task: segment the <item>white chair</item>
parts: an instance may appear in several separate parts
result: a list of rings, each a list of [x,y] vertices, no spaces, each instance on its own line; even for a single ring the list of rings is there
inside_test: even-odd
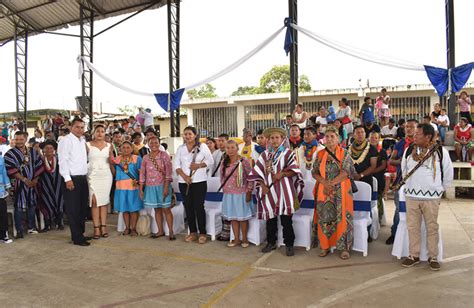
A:
[[[206,230],[207,234],[211,236],[211,240],[214,241],[216,237],[222,230],[222,203],[223,193],[218,191],[221,184],[220,178],[216,177],[208,178],[207,185],[207,191],[204,204],[206,215]]]
[[[175,206],[171,210],[173,214],[173,226],[174,234],[179,234],[185,230],[184,219],[185,214],[184,207],[182,201],[182,197],[179,191],[177,179],[173,179],[172,186],[177,198],[177,202]],[[139,215],[146,215],[150,216],[150,224],[152,233],[158,233],[158,228],[155,217],[155,210],[151,208],[145,208],[141,210]],[[117,225],[117,231],[122,233],[125,229],[125,225],[123,217],[123,213],[119,213]],[[165,217],[163,217],[163,227],[165,235],[169,236],[169,228],[166,221]]]
[[[372,177],[373,181],[371,199],[371,213],[372,223],[370,227],[370,235],[372,239],[376,240],[378,237],[380,229],[379,217],[378,204],[378,182],[376,178]]]
[[[359,181],[355,181],[358,188],[358,192],[353,194],[354,214],[353,224],[354,226],[354,237],[353,250],[356,251],[362,252],[364,257],[368,255],[368,227],[372,221],[370,216],[371,210],[371,204],[372,190],[369,184]]]
[[[249,222],[247,237],[248,241],[253,244],[257,246],[258,246],[266,240],[266,222],[263,220],[258,219],[255,214],[255,216],[251,218],[248,222]],[[233,240],[235,239],[235,236],[231,227],[231,232],[230,239]],[[256,200],[254,197],[254,204],[253,202],[254,209],[253,213],[256,213]]]
[[[392,255],[400,259],[409,255],[409,238],[407,226],[406,212],[406,202],[405,195],[403,192],[404,186],[402,186],[399,191],[394,193],[399,193],[399,222],[393,245],[392,251]],[[428,257],[426,230],[424,219],[422,219],[421,230],[420,257],[420,261],[427,261]],[[441,231],[441,227],[439,227],[438,259],[439,261],[443,261],[443,247]]]
[[[316,182],[313,180],[304,180],[304,197],[299,209],[295,213],[293,216],[293,227],[295,235],[295,239],[294,246],[299,247],[305,247],[308,252],[311,248],[311,245],[313,233],[314,200],[313,190]],[[279,218],[278,223],[278,246],[284,245],[283,232],[281,224]]]

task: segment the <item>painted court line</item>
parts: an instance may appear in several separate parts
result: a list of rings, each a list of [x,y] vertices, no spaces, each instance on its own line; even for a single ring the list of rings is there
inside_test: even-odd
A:
[[[338,292],[320,300],[318,304],[309,305],[308,307],[318,308],[327,307],[340,300],[347,297],[352,294],[357,293],[365,289],[382,284],[382,283],[402,276],[412,272],[416,270],[416,267],[411,267],[413,268],[403,269],[381,276],[371,279],[359,285],[354,286]],[[465,254],[448,258],[447,257],[442,263],[448,263],[468,258],[474,256],[474,253],[468,253],[470,254]]]
[[[241,283],[255,271],[254,267],[258,267],[268,259],[275,251],[265,254],[261,257],[255,262],[251,265],[246,268],[236,277],[229,283],[227,285],[212,296],[207,303],[201,307],[207,308],[211,307],[224,297],[227,294]]]
[[[248,265],[248,263],[235,262],[231,262],[223,260],[217,259],[210,259],[177,254],[163,251],[159,251],[151,249],[136,248],[131,246],[117,245],[107,244],[96,242],[92,242],[92,247],[107,248],[126,252],[135,253],[140,253],[145,255],[152,256],[166,257],[178,260],[194,262],[195,263],[216,265],[228,267],[243,267]],[[70,237],[65,237],[53,236],[45,235],[43,238],[50,240],[60,241],[64,240],[67,241]]]
[[[430,271],[424,276],[415,279],[410,281],[410,283],[418,283],[435,279],[438,279],[444,277],[452,276],[463,273],[468,272],[474,269],[454,269],[452,270],[439,272],[437,273],[433,273]],[[361,294],[353,294],[352,297],[357,297],[358,295],[363,296],[367,296],[368,294],[381,292],[386,291],[397,288],[402,288],[407,285],[406,280],[402,282],[393,282],[393,283],[376,286],[365,291]]]
[[[110,304],[103,305],[102,307],[112,307],[134,303],[142,301],[161,297],[172,294],[199,289],[205,288],[225,283],[229,283],[233,280],[229,279],[227,280],[223,280],[181,288],[147,295],[118,302]],[[316,271],[328,269],[345,268],[347,267],[364,266],[389,263],[393,263],[393,261],[388,261],[384,262],[369,262],[350,264],[342,264],[324,267],[317,267],[304,269],[300,269],[292,272],[294,273]],[[275,272],[269,273],[252,276],[250,279],[252,280],[265,278],[278,275],[278,270]],[[256,269],[262,269],[262,267],[253,267]],[[262,262],[258,263],[261,264]]]

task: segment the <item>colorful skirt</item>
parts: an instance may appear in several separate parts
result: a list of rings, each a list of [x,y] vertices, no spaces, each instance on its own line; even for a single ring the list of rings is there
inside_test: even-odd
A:
[[[136,212],[142,209],[143,205],[141,200],[139,197],[139,189],[129,190],[124,190],[116,189],[114,196],[114,210],[120,212]]]
[[[254,215],[254,206],[252,201],[246,203],[246,194],[224,194],[222,204],[222,214],[225,220],[233,221],[246,221],[251,219]]]
[[[143,201],[145,208],[168,208],[171,206],[172,196],[172,191],[171,184],[169,184],[168,191],[168,195],[163,199],[164,185],[149,186],[145,186],[144,193],[144,199]]]

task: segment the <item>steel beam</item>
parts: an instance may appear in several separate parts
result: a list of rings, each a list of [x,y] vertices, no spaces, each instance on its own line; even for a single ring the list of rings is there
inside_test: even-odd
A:
[[[291,30],[293,39],[293,43],[290,49],[290,88],[291,86],[290,94],[291,92],[290,101],[290,113],[294,112],[297,102],[298,104],[298,33],[293,27]],[[294,24],[297,24],[297,0],[289,0],[289,16]]]
[[[18,117],[22,117],[26,128],[27,126],[27,85],[28,41],[28,29],[23,28],[19,25],[15,25],[14,45],[15,67],[16,100],[16,110]]]
[[[180,0],[167,0],[168,16],[168,42],[169,64],[169,89],[170,93],[180,88],[180,62],[179,64],[180,56]],[[171,137],[180,137],[180,110],[179,108],[175,111],[170,111],[170,119]]]
[[[93,64],[93,44],[94,34],[94,12],[93,10],[82,5],[80,5],[80,43],[81,55]],[[93,118],[93,72],[85,65],[83,65],[84,69],[81,79],[82,93],[80,106],[82,106],[81,112],[84,112],[88,114],[90,119],[89,125],[89,129],[92,130]]]
[[[446,34],[447,56],[447,64],[448,70],[455,67],[455,47],[454,10],[454,0],[445,0],[446,25]],[[455,124],[458,123],[455,110],[456,106],[456,98],[455,93],[450,92],[446,95],[448,95],[448,102],[447,106],[448,112],[448,116],[450,120],[450,128],[453,129]]]

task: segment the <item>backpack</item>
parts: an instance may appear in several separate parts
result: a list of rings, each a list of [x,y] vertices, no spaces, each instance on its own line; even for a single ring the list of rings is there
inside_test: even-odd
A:
[[[443,150],[442,146],[439,146],[436,152],[438,154],[440,161],[441,180],[442,184],[444,181],[444,174],[442,160],[443,162]],[[407,149],[407,150],[405,154],[405,159],[407,159],[409,155],[411,155],[412,152],[414,147],[414,143],[412,143]]]

